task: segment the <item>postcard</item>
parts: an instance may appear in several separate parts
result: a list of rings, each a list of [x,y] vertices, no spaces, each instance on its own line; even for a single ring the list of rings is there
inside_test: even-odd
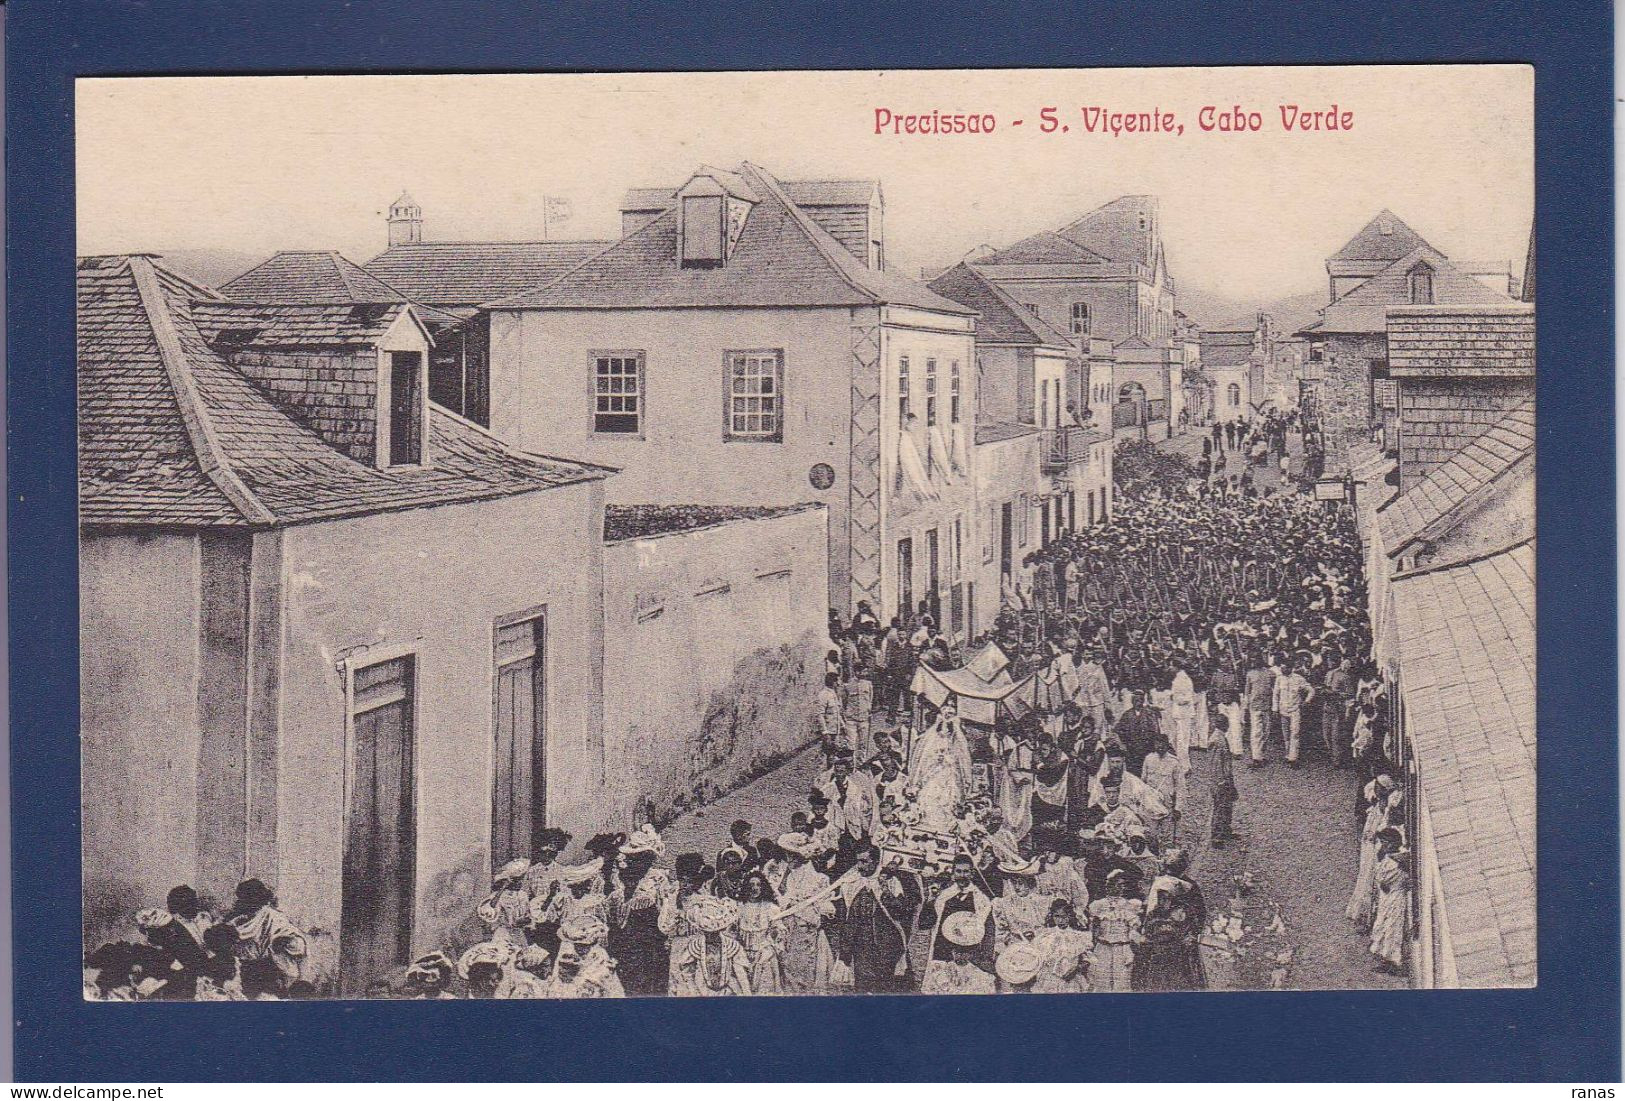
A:
[[[94,78],[76,85],[84,997],[97,1000],[514,999],[1528,987],[1536,982],[1534,103],[1528,65]]]

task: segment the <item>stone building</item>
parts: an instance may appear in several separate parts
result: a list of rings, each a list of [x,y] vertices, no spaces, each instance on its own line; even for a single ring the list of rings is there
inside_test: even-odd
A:
[[[1006,295],[1073,340],[1103,339],[1112,344],[1119,378],[1110,401],[1125,406],[1113,414],[1114,423],[1137,434],[1167,438],[1183,407],[1185,347],[1176,311],[1176,287],[1168,269],[1160,228],[1158,199],[1148,195],[1122,196],[1055,230],[1037,233],[1002,249],[980,252],[968,261]]]
[[[1326,261],[1330,299],[1317,321],[1297,333],[1308,341],[1307,356],[1311,365],[1325,434],[1328,472],[1347,469],[1350,446],[1382,429],[1384,447],[1394,447],[1393,432],[1398,419],[1397,390],[1388,371],[1386,317],[1391,307],[1413,305],[1479,306],[1510,302],[1510,298],[1459,268],[1392,213],[1384,209]]]
[[[1396,450],[1360,467],[1359,504],[1367,555],[1375,656],[1390,689],[1392,740],[1387,749],[1406,791],[1406,835],[1415,857],[1410,978],[1423,988],[1532,986],[1536,979],[1536,600],[1534,318],[1531,306],[1510,304],[1471,307],[1401,307],[1388,311],[1387,358],[1396,389]]]

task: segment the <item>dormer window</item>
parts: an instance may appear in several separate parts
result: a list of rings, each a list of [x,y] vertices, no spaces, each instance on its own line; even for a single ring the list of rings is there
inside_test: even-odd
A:
[[[1410,300],[1412,304],[1430,304],[1434,303],[1433,274],[1431,269],[1424,265],[1419,265],[1409,273],[1409,282]]]
[[[725,256],[726,226],[724,220],[724,197],[720,195],[692,195],[683,197],[682,206],[681,262],[684,266],[707,267],[721,265]]]
[[[424,429],[425,407],[423,379],[424,363],[421,352],[387,352],[390,384],[389,413],[388,466],[422,465],[424,460],[425,433]]]

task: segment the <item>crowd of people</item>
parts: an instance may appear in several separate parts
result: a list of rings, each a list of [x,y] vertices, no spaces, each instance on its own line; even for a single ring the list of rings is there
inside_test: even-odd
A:
[[[1029,557],[1000,614],[984,635],[959,645],[941,633],[927,603],[884,624],[864,602],[849,621],[832,612],[825,682],[813,715],[825,766],[802,805],[766,831],[737,820],[720,851],[671,853],[653,825],[587,838],[575,863],[561,860],[574,839],[558,828],[540,831],[530,856],[499,866],[477,915],[486,939],[424,955],[377,983],[374,996],[540,998],[876,993],[1006,993],[1203,989],[1203,937],[1228,919],[1210,914],[1192,857],[1233,840],[1234,764],[1298,766],[1308,741],[1361,791],[1361,870],[1347,916],[1368,931],[1381,967],[1402,967],[1408,884],[1402,802],[1387,771],[1384,691],[1372,665],[1359,544],[1350,509],[1297,492],[1237,491],[1212,471],[1197,485],[1121,496],[1111,523],[1064,534]],[[264,998],[305,996],[302,935],[280,914],[266,885],[248,880],[221,921],[203,913],[191,888],[175,888],[166,908],[137,915],[143,939],[106,945],[87,960],[87,997]],[[1017,685],[989,723],[966,721],[955,698],[916,694],[921,666]],[[1206,824],[1187,821],[1192,805],[1208,807]]]

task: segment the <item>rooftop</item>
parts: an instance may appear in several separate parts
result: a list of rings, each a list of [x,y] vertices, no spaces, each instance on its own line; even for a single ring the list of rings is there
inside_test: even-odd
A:
[[[977,315],[977,343],[994,343],[1076,350],[1073,341],[1016,301],[966,263],[961,263],[932,280],[928,285],[932,291],[975,311]]]
[[[1393,261],[1405,256],[1418,248],[1432,248],[1425,240],[1389,210],[1383,209],[1343,246],[1328,259],[1332,261]]]
[[[789,506],[652,505],[606,505],[604,511],[604,542],[610,543],[636,539],[644,539],[699,530],[733,522],[769,519],[824,507],[818,503],[803,503]]]
[[[416,301],[410,294],[386,282],[334,251],[282,251],[220,287],[223,296],[238,302],[276,304],[280,306],[369,306]],[[457,322],[459,318],[442,310],[420,305],[419,314],[423,321],[437,325]]]
[[[1482,558],[1397,577],[1393,589],[1407,729],[1417,756],[1419,777],[1429,816],[1460,986],[1469,987],[1533,986],[1536,979],[1536,720],[1535,545],[1532,540]]]
[[[1410,275],[1419,267],[1426,267],[1431,273],[1432,305],[1460,306],[1508,305],[1512,300],[1458,269],[1441,254],[1424,243],[1398,259],[1322,310],[1320,320],[1305,330],[1320,333],[1382,333],[1386,331],[1389,311],[1395,308],[1412,306]]]
[[[684,267],[678,261],[676,212],[668,210],[571,271],[545,285],[485,304],[492,309],[545,309],[850,306],[889,304],[962,315],[973,312],[936,294],[923,285],[888,272],[868,268],[789,199],[777,181],[761,168],[745,163],[739,174],[760,200],[753,205],[725,263],[718,266]]]
[[[1502,419],[1455,452],[1448,460],[1428,473],[1427,477],[1387,504],[1379,514],[1380,539],[1387,554],[1396,557],[1417,541],[1434,539],[1442,534],[1495,484],[1533,458],[1536,444],[1535,400],[1531,398],[1515,406]]]
[[[600,240],[523,242],[436,242],[394,246],[367,263],[366,270],[398,288],[412,299],[446,307],[470,307],[544,285],[608,247],[613,242]]]
[[[84,524],[262,527],[514,495],[606,476],[608,469],[514,451],[472,423],[431,404],[428,428],[430,465],[380,469],[349,458],[300,421],[299,415],[248,380],[213,343],[220,315],[234,310],[216,292],[184,279],[145,255],[86,257],[77,264],[80,518]]]
[[[1508,302],[1481,306],[1411,306],[1391,308],[1387,314],[1388,363],[1395,376],[1506,377],[1533,377],[1535,370],[1535,315],[1532,305]]]
[[[779,183],[789,200],[802,207],[849,206],[868,204],[879,190],[879,181],[855,179],[825,179],[821,180],[786,180]],[[662,188],[632,188],[626,192],[621,205],[622,211],[652,213],[665,210],[672,206],[677,191],[676,187]]]

